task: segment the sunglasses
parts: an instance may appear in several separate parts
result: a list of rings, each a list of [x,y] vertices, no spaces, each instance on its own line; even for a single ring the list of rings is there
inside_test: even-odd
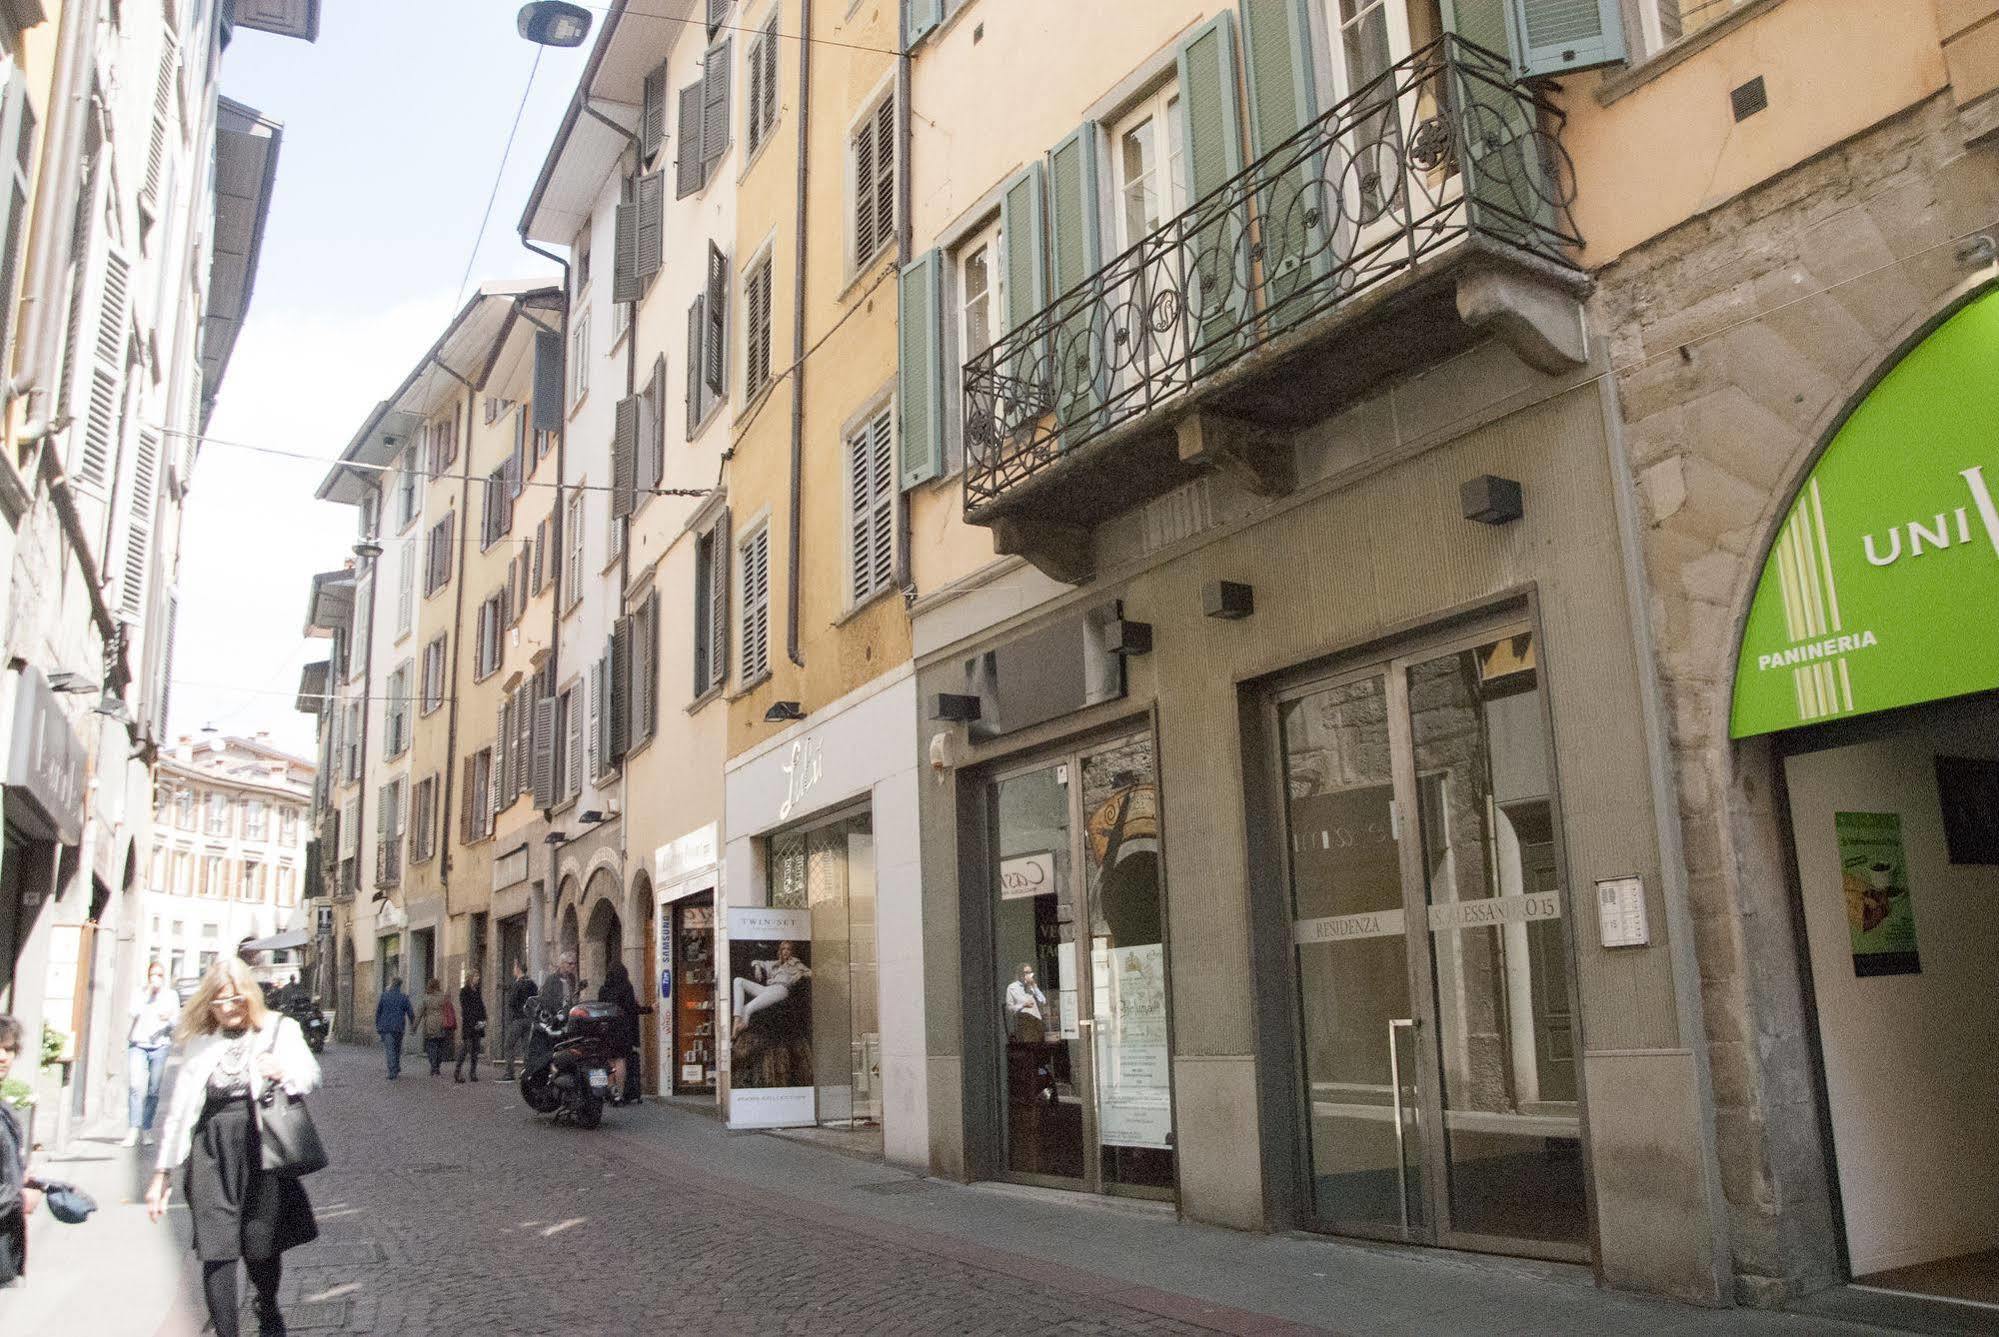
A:
[[[238,1004],[246,1002],[246,995],[238,993],[227,995],[219,995],[211,1001],[211,1006],[219,1008],[233,1004]]]

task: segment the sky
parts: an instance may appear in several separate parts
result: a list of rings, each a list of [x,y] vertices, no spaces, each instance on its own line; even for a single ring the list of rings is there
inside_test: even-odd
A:
[[[275,190],[252,300],[194,475],[182,547],[170,736],[269,731],[276,745],[312,757],[314,720],[294,709],[300,670],[329,647],[303,635],[310,576],[342,565],[357,537],[353,509],[313,500],[327,465],[435,340],[453,311],[469,259],[470,283],[554,274],[554,265],[522,249],[514,230],[589,50],[540,50],[516,35],[516,0],[327,0],[315,45],[240,30],[223,58],[222,92],[284,124]],[[255,453],[219,443],[238,442],[312,454],[308,462]],[[524,88],[529,90],[517,137],[502,173],[500,158]],[[476,257],[472,247],[497,176],[500,187]]]

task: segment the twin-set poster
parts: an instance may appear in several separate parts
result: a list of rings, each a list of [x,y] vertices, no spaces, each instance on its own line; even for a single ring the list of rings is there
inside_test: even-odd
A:
[[[730,907],[727,912],[730,1046],[728,1126],[734,1129],[812,1125],[816,1120],[812,1026],[811,911],[768,907]]]

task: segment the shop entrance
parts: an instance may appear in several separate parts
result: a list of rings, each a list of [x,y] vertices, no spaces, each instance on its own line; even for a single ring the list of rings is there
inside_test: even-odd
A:
[[[673,1050],[662,1056],[664,1069],[671,1074],[671,1089],[675,1095],[713,1095],[717,1083],[716,996],[714,894],[711,889],[668,903],[662,910],[668,939],[664,945],[670,1033],[662,1032],[661,1041]]]
[[[1298,686],[1275,696],[1272,733],[1277,743],[1290,897],[1307,1214],[1322,1229],[1380,1238],[1578,1260],[1588,1257],[1587,1177],[1581,1139],[1577,1032],[1565,921],[1559,822],[1537,636],[1525,625],[1500,626],[1462,641]]]
[[[990,990],[974,1014],[1003,1035],[1002,1104],[1005,1172],[1011,1178],[1091,1191],[1171,1198],[1176,1168],[1168,1041],[1156,773],[1151,734],[1141,733],[999,774],[989,788],[989,815],[996,856],[991,885],[995,954]]]
[[[1999,1145],[1991,1126],[1999,1102],[1999,901],[1999,692],[1782,738],[1784,778],[1830,1129],[1850,1274],[1861,1285],[1999,1306]]]

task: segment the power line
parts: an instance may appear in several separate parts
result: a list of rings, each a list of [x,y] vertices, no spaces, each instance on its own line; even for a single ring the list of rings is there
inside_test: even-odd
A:
[[[545,48],[537,45],[526,84],[523,89],[482,216],[452,305],[455,310],[462,300],[481,246],[515,141]]]

